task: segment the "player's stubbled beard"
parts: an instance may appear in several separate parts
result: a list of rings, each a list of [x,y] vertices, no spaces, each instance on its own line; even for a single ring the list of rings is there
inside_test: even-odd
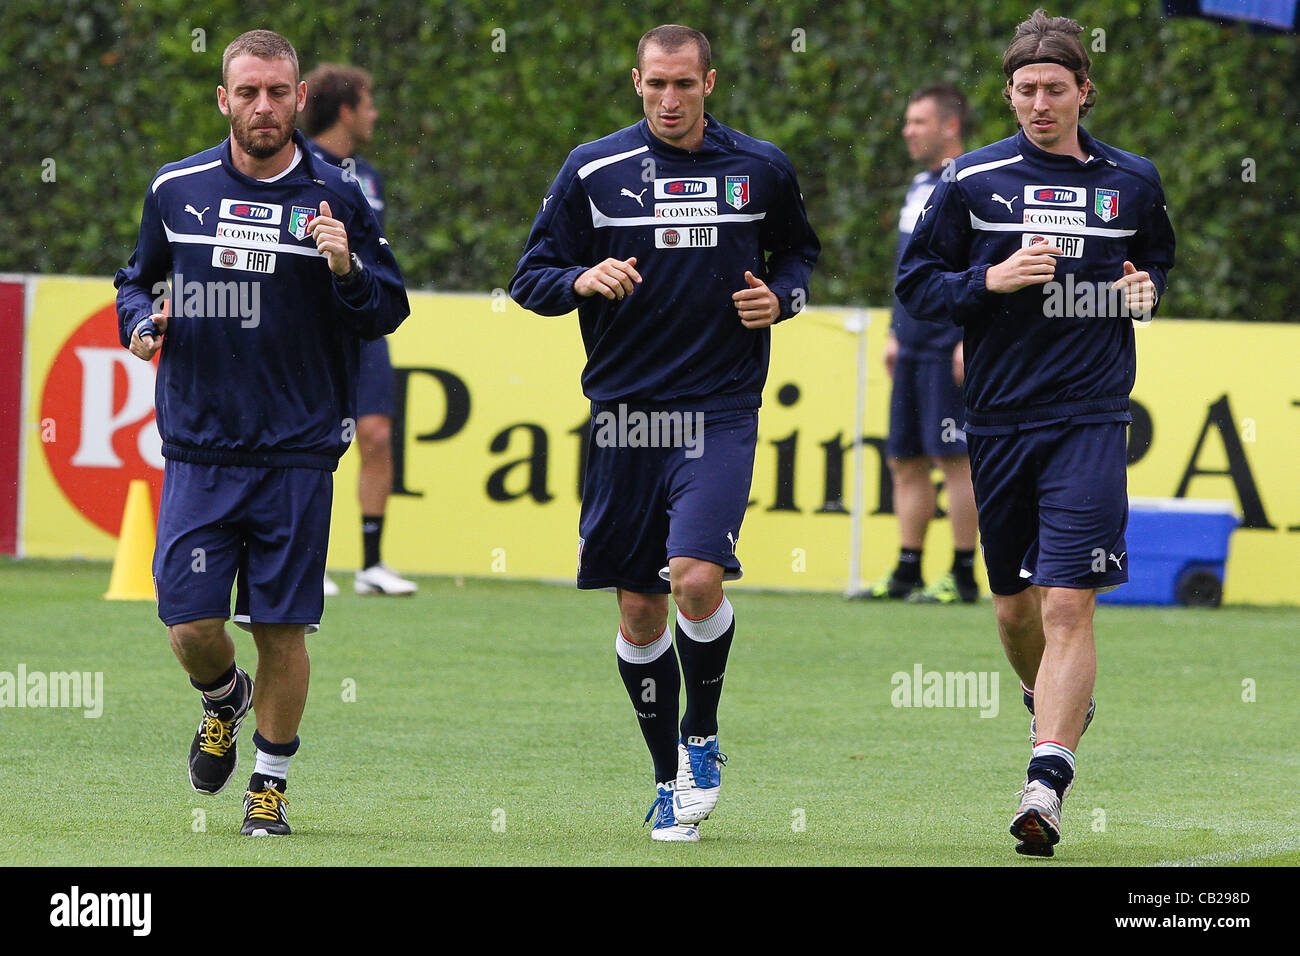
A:
[[[296,125],[297,112],[296,108],[288,123],[277,126],[278,135],[272,140],[263,139],[259,142],[253,135],[251,122],[241,118],[236,114],[232,114],[232,133],[236,141],[245,152],[257,159],[264,159],[274,155],[288,142]],[[271,118],[262,117],[258,122],[264,127],[268,122],[278,122]]]

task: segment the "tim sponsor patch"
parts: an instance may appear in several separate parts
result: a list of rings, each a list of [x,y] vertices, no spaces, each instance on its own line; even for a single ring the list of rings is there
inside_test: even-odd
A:
[[[676,199],[717,198],[717,177],[695,177],[693,178],[656,179],[654,183],[654,198],[659,199]]]
[[[718,245],[717,226],[679,226],[679,227],[655,228],[655,247],[661,249],[715,247]]]
[[[212,265],[221,268],[266,273],[275,272],[276,254],[259,250],[218,246],[213,249]]]
[[[223,198],[220,207],[220,218],[273,226],[280,225],[284,211],[282,205]]]
[[[1082,207],[1086,205],[1086,187],[1039,185],[1025,185],[1024,190],[1023,206],[1055,206]]]

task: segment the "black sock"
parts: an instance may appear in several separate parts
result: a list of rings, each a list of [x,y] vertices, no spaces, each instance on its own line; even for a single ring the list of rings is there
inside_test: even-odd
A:
[[[362,520],[363,544],[363,568],[370,568],[381,562],[380,551],[380,540],[382,535],[384,520],[384,515],[370,516],[363,515]]]
[[[729,601],[724,597],[718,608],[707,619],[691,621],[678,612],[676,635],[686,693],[686,705],[681,724],[681,737],[708,737],[718,734],[718,709],[729,651],[735,632],[734,612]]]
[[[677,772],[677,725],[680,690],[680,675],[677,658],[665,628],[665,633],[649,645],[641,646],[632,644],[623,637],[621,630],[616,640],[619,672],[634,707],[642,734],[652,757],[656,783],[675,780]],[[658,655],[652,661],[644,659],[657,651]]]
[[[893,575],[894,579],[902,583],[919,584],[922,580],[921,567],[922,549],[900,548],[899,560]]]
[[[973,575],[974,557],[974,549],[970,550],[955,550],[952,568],[952,573],[958,584],[969,587],[975,585],[975,580]]]

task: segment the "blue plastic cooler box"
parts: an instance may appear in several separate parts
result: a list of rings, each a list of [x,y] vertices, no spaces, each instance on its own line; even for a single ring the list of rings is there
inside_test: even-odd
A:
[[[1170,498],[1131,498],[1126,538],[1130,581],[1113,591],[1098,595],[1098,602],[1119,604],[1186,605],[1216,607],[1221,603],[1230,535],[1240,521],[1228,502]]]

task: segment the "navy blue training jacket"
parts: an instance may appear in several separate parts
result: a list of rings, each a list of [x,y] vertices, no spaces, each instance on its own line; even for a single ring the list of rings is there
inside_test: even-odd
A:
[[[155,310],[161,282],[172,279],[170,319],[161,351],[155,401],[165,458],[203,464],[333,469],[350,442],[355,416],[360,342],[393,332],[410,311],[400,269],[357,182],[344,180],[343,170],[313,158],[301,133],[294,132],[300,162],[281,178],[267,183],[244,176],[232,165],[229,141],[160,169],[146,193],[137,247],[115,278],[120,341],[126,348],[137,325]],[[340,285],[304,229],[324,199],[347,230],[350,248],[363,262],[361,279],[349,287]]]
[[[899,356],[908,358],[919,357],[951,360],[954,348],[962,338],[961,330],[955,326],[942,327],[930,322],[920,322],[909,316],[895,294],[890,328],[899,343]],[[895,279],[898,274],[898,268],[916,225],[920,218],[920,212],[929,202],[929,198],[942,177],[939,170],[925,170],[914,177],[906,195],[899,219],[898,242],[895,265]]]
[[[307,139],[308,146],[316,157],[345,170],[345,173],[354,178],[375,214],[382,230],[386,229],[385,220],[386,203],[384,196],[384,181],[376,167],[363,157],[358,155],[343,157],[337,156],[312,139]]]
[[[546,194],[509,287],[511,296],[523,307],[544,315],[563,315],[576,309],[588,360],[581,377],[585,395],[598,405],[616,402],[715,410],[759,407],[768,368],[770,329],[748,330],[741,324],[731,294],[746,288],[745,271],[764,281],[780,300],[780,319],[789,318],[807,303],[810,277],[821,247],[807,219],[794,171],[784,153],[771,144],[729,129],[708,116],[702,148],[691,153],[657,139],[644,121],[574,149]],[[634,256],[643,282],[623,300],[576,296],[572,284],[582,272],[610,257],[624,260]]]
[[[1158,172],[1149,160],[1095,140],[1080,127],[1079,138],[1089,162],[1037,149],[1022,133],[967,154],[949,166],[922,213],[902,261],[896,291],[905,309],[914,319],[961,324],[964,334],[966,427],[972,434],[1003,434],[1034,425],[1066,421],[1129,421],[1129,396],[1135,380],[1136,355],[1132,317],[1096,315],[1105,295],[1087,294],[1121,278],[1125,259],[1150,274],[1158,294],[1163,294],[1174,261],[1175,241]],[[1062,247],[1053,282],[1002,295],[987,290],[985,272],[1023,246],[1044,240]]]

